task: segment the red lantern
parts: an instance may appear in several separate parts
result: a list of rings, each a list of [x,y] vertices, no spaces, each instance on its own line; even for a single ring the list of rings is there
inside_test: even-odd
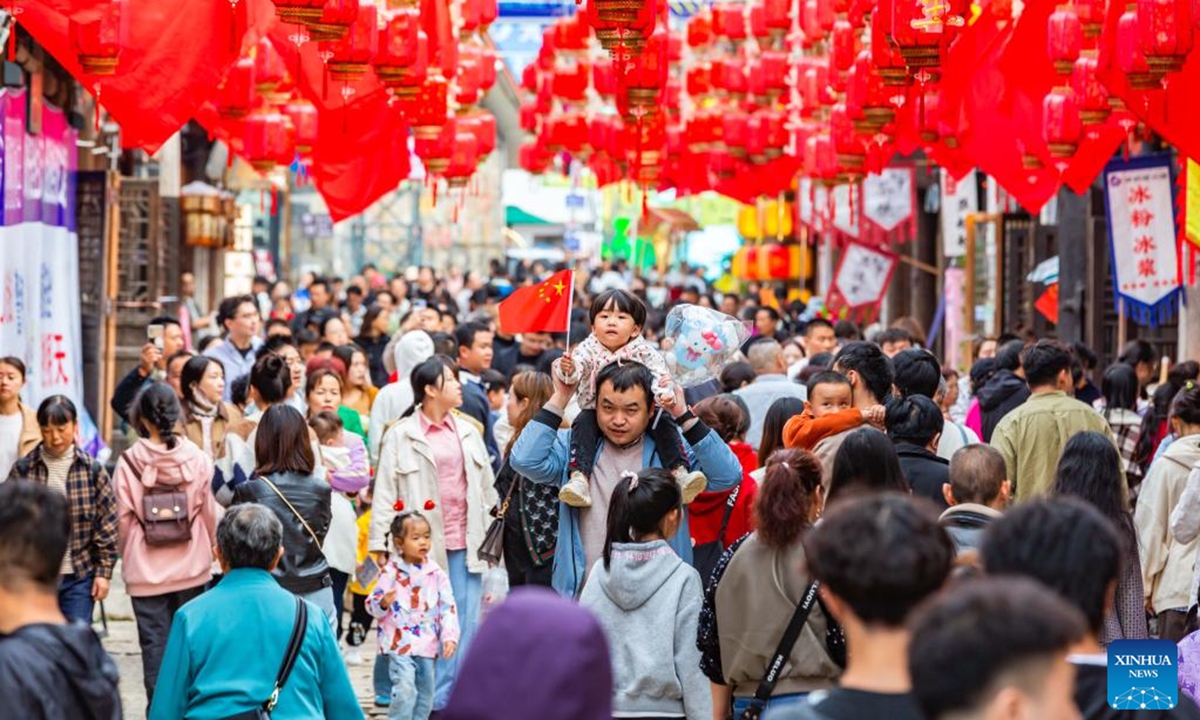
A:
[[[847,72],[854,64],[859,52],[859,38],[860,30],[854,27],[846,19],[837,19],[831,32],[830,43],[830,57],[832,68],[839,72]]]
[[[598,116],[591,119],[588,123],[588,143],[595,153],[601,153],[616,154],[616,139],[619,133],[618,121],[614,118],[606,116]]]
[[[530,143],[521,146],[518,151],[518,159],[520,167],[531,174],[541,174],[548,168],[552,158],[544,149],[535,143]]]
[[[311,40],[316,41],[335,41],[340,39],[354,23],[359,11],[360,5],[359,0],[325,0],[320,17],[311,21],[307,21]]]
[[[305,23],[315,21],[321,17],[324,0],[274,0],[277,15],[280,20],[286,23]]]
[[[519,109],[519,124],[521,129],[536,135],[539,125],[540,115],[535,104],[531,103],[523,103]]]
[[[1043,133],[1051,156],[1057,158],[1068,158],[1074,155],[1082,135],[1082,124],[1079,107],[1071,90],[1064,87],[1052,90],[1043,100]]]
[[[736,99],[746,95],[748,88],[745,60],[739,57],[731,58],[717,58],[712,61],[713,77],[714,85],[728,95]]]
[[[890,35],[909,69],[926,69],[939,67],[941,63],[941,50],[953,37],[955,30],[965,24],[963,13],[965,6],[964,0],[881,0],[881,6],[890,4],[892,13]]]
[[[589,28],[582,14],[577,14],[573,17],[560,20],[553,26],[552,36],[555,47],[558,52],[565,53],[582,54],[586,53],[590,36]]]
[[[300,98],[296,98],[287,102],[283,109],[283,113],[290,121],[295,130],[295,136],[296,150],[303,155],[311,153],[318,136],[318,112],[310,101]]]
[[[478,47],[473,46],[465,46],[461,48],[458,69],[456,103],[460,106],[469,106],[478,103],[481,98],[482,88],[482,73],[481,60]]]
[[[271,171],[285,156],[289,162],[291,157],[286,121],[283,115],[274,111],[263,111],[251,114],[245,119],[244,152],[247,159],[255,169],[261,172]]]
[[[877,66],[885,84],[893,87],[907,85],[908,71],[903,58],[888,35],[891,22],[891,3],[881,2],[870,24],[870,47],[872,55],[872,62]]]
[[[1098,77],[1098,60],[1095,50],[1083,53],[1074,65],[1071,81],[1071,87],[1079,103],[1082,122],[1086,125],[1096,125],[1104,123],[1111,113],[1111,109],[1107,87]]]
[[[593,28],[602,47],[625,58],[632,58],[644,47],[646,39],[653,30],[657,22],[656,3],[652,0],[588,0],[587,15],[588,24]]]
[[[1068,5],[1057,8],[1048,18],[1047,46],[1048,56],[1053,62],[1059,76],[1067,76],[1072,72],[1073,66],[1081,51],[1083,43],[1083,25],[1074,7]]]
[[[378,30],[379,39],[373,63],[376,75],[385,87],[395,87],[403,76],[417,61],[419,47],[418,34],[420,30],[419,10],[412,8],[401,8],[392,12],[383,27]]]
[[[765,9],[762,5],[755,4],[750,6],[750,23],[749,25],[750,35],[759,40],[765,40],[770,37],[770,30],[767,24]]]
[[[791,0],[765,0],[764,7],[766,23],[772,35],[780,38],[790,30],[792,25],[791,10]]]
[[[759,72],[762,73],[768,96],[776,99],[787,87],[787,78],[789,70],[788,62],[789,58],[785,52],[774,50],[765,50],[759,57]]]
[[[385,82],[402,102],[411,102],[425,82],[428,75],[428,39],[426,33],[422,30],[418,30],[414,63],[404,68],[396,68]]]
[[[1151,70],[1160,74],[1179,72],[1193,47],[1192,0],[1137,0],[1137,21],[1140,32],[1140,44],[1147,63]]]
[[[355,19],[340,40],[330,42],[323,48],[332,53],[328,61],[328,68],[332,78],[344,82],[355,82],[365,75],[378,49],[379,34],[376,17],[376,8],[372,0],[361,0]]]
[[[895,110],[888,100],[888,92],[883,83],[883,79],[871,61],[871,50],[865,50],[860,52],[851,71],[846,96],[848,114],[860,131],[874,133],[895,118]]]
[[[860,170],[865,166],[866,148],[863,139],[857,132],[844,103],[836,103],[830,111],[829,126],[837,157],[837,162],[846,168],[853,170]]]
[[[1107,11],[1107,0],[1074,0],[1074,6],[1083,28],[1084,36],[1088,38],[1094,38],[1100,36]]]
[[[498,0],[477,0],[479,4],[479,23],[481,31],[486,31],[498,17],[499,9]]]
[[[739,42],[747,39],[747,31],[742,4],[720,4],[713,7],[713,31],[716,36],[735,42]]]
[[[688,22],[686,30],[687,42],[689,46],[695,48],[707,46],[713,41],[713,20],[710,12],[701,12],[695,16]]]
[[[417,90],[405,107],[413,133],[418,138],[430,139],[438,134],[445,126],[448,110],[448,81],[439,73],[432,73]]]
[[[555,96],[569,103],[581,103],[585,101],[591,73],[591,68],[586,60],[560,62],[552,78],[552,90]]]
[[[93,76],[110,76],[116,73],[123,41],[128,33],[128,11],[123,0],[112,0],[96,9],[98,13],[93,19],[83,22],[76,21],[73,17],[69,22],[71,42],[77,53],[78,59],[84,73]],[[11,28],[9,32],[15,32],[15,28]]]
[[[269,39],[265,37],[260,39],[255,48],[254,63],[254,79],[257,92],[265,96],[272,95],[285,79],[287,74],[286,65],[281,55],[277,52]]]
[[[838,174],[837,155],[832,139],[827,131],[813,133],[806,141],[804,157],[804,174],[814,179],[828,184],[836,180]]]
[[[686,88],[688,93],[693,96],[699,96],[706,95],[712,91],[711,65],[705,63],[701,63],[687,68],[686,79]]]
[[[463,128],[461,124],[457,127],[454,137],[453,147],[448,166],[443,174],[451,188],[462,188],[468,183],[478,164],[478,144],[475,134],[468,128]]]
[[[1138,89],[1153,89],[1161,87],[1162,74],[1153,70],[1150,66],[1142,48],[1140,35],[1137,5],[1130,4],[1119,18],[1117,28],[1116,51],[1118,66],[1125,74],[1131,87]]]
[[[495,149],[497,141],[497,126],[495,117],[490,112],[479,111],[457,119],[460,127],[465,126],[474,134],[477,144],[477,155],[478,163],[482,163]]]
[[[645,49],[639,58],[633,71],[619,79],[619,88],[623,86],[626,97],[634,113],[649,115],[657,112],[662,91],[666,84],[669,67],[668,54],[668,34],[666,28],[659,28],[648,39]]]
[[[722,119],[722,139],[729,154],[736,158],[744,158],[747,153],[746,147],[749,128],[749,118],[744,111],[734,109],[725,113]]]
[[[253,103],[254,79],[254,61],[250,58],[241,58],[230,68],[219,90],[218,101],[218,109],[221,117],[228,120],[234,120],[243,118],[248,114]]]
[[[433,127],[414,139],[414,151],[421,160],[430,175],[443,175],[449,167],[457,136],[457,127],[455,119],[443,119],[443,125]]]

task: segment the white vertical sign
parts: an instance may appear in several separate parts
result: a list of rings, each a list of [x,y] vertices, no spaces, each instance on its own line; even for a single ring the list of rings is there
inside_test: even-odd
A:
[[[944,253],[947,258],[963,257],[966,253],[967,247],[966,219],[968,214],[978,211],[978,190],[975,171],[970,172],[960,180],[955,181],[943,167],[941,171],[940,194],[940,219]]]

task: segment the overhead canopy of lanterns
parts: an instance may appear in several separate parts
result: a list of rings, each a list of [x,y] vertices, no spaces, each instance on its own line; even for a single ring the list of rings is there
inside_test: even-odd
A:
[[[1036,212],[1064,183],[1081,193],[1133,132],[1155,130],[1189,154],[1200,151],[1200,138],[1188,138],[1184,123],[1200,100],[1200,62],[1193,57],[1193,0],[1081,0],[1019,4],[1002,0],[781,0],[719,1],[673,30],[665,0],[586,0],[586,8],[546,29],[540,54],[522,75],[521,125],[531,135],[520,151],[520,164],[531,173],[565,169],[572,161],[587,165],[603,185],[625,179],[647,188],[675,187],[681,194],[713,189],[747,202],[793,188],[798,175],[826,187],[852,183],[919,149],[958,179],[975,167],[992,175],[1015,199]]]
[[[261,173],[286,165],[312,178],[336,220],[356,214],[409,176],[409,132],[415,137],[415,151],[435,180],[453,187],[465,187],[478,165],[496,148],[496,119],[478,105],[496,79],[497,57],[485,33],[499,12],[496,0],[134,0],[4,0],[12,16],[88,88],[121,126],[124,145],[153,151],[193,117]]]

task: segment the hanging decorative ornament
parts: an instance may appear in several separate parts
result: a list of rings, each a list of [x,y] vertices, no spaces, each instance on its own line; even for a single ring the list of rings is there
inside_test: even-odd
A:
[[[223,119],[230,120],[236,120],[246,117],[252,107],[254,96],[254,60],[250,58],[241,58],[231,67],[219,89],[218,98],[218,112]]]
[[[1116,56],[1119,69],[1124,73],[1131,87],[1137,89],[1157,89],[1161,87],[1162,73],[1151,68],[1142,48],[1137,6],[1133,3],[1128,3],[1124,12],[1118,19],[1116,45]]]
[[[449,166],[457,131],[456,119],[443,119],[443,124],[430,131],[426,131],[414,140],[414,151],[424,164],[427,171],[430,175],[439,176],[443,175]]]
[[[283,115],[273,110],[261,110],[250,114],[245,120],[243,143],[245,157],[257,171],[265,173],[275,168],[285,156],[289,163],[293,154],[289,142],[286,122]]]
[[[77,54],[78,60],[84,73],[94,77],[115,75],[117,69],[122,46],[128,35],[129,14],[124,0],[112,0],[99,6],[94,14],[89,14],[90,19],[85,21],[69,20],[69,31],[72,44]],[[15,27],[10,31],[15,33]]]
[[[1102,31],[1109,0],[1074,0],[1073,4],[1083,27],[1084,36],[1089,39],[1099,37]],[[1120,0],[1110,0],[1114,2],[1119,2]]]
[[[1146,62],[1152,71],[1163,75],[1181,71],[1189,53],[1193,47],[1192,0],[1138,0],[1136,14],[1140,37],[1140,46]]]
[[[1082,123],[1079,106],[1072,90],[1067,87],[1055,87],[1043,100],[1043,136],[1048,146],[1051,156],[1058,159],[1069,158],[1075,154],[1082,136]]]
[[[1083,47],[1084,32],[1082,23],[1075,8],[1070,5],[1061,5],[1048,17],[1047,36],[1047,47],[1048,57],[1053,61],[1057,74],[1064,77],[1070,75]]]
[[[402,103],[408,103],[412,101],[425,83],[428,76],[428,63],[429,55],[427,34],[422,30],[418,30],[413,63],[407,66],[389,69],[389,74],[385,80],[381,75],[381,80],[394,94]],[[376,71],[378,75],[378,65]]]
[[[285,23],[305,23],[319,20],[323,12],[324,0],[273,0],[278,18]]]
[[[477,144],[476,148],[477,164],[481,164],[495,149],[497,141],[497,126],[495,117],[490,112],[480,111],[475,111],[457,119],[458,127],[464,127],[470,130],[474,136]]]
[[[445,130],[447,120],[449,83],[441,74],[438,68],[430,73],[425,81],[405,104],[405,110],[414,135],[420,139],[433,139]],[[452,145],[453,139],[447,139]]]
[[[1074,65],[1071,80],[1071,87],[1080,106],[1081,120],[1086,125],[1097,125],[1105,123],[1112,112],[1109,91],[1098,75],[1098,62],[1097,51],[1084,51]]]
[[[322,49],[331,52],[327,65],[332,79],[346,83],[356,82],[365,76],[378,49],[379,33],[377,22],[377,12],[373,0],[354,0],[360,3],[353,21],[339,40],[323,43]]]
[[[287,74],[286,64],[283,58],[275,49],[269,38],[263,37],[256,45],[254,49],[254,83],[256,92],[266,98],[273,104],[278,104],[287,100],[287,96],[280,98],[275,96],[277,89],[284,84]]]
[[[885,85],[896,87],[907,85],[908,80],[908,72],[904,59],[889,37],[888,29],[890,26],[892,5],[888,2],[881,2],[871,19],[869,41],[873,64],[878,68]]]
[[[881,0],[880,6],[890,5],[892,11],[890,38],[896,45],[908,69],[915,71],[917,76],[924,74],[933,76],[936,69],[940,67],[942,52],[957,29],[966,25],[963,15],[965,0]]]
[[[478,142],[476,136],[469,127],[458,124],[454,136],[453,147],[447,167],[443,174],[450,188],[457,189],[465,187],[474,173],[478,163]]]
[[[338,40],[344,36],[357,17],[360,7],[360,0],[325,0],[321,15],[315,20],[306,21],[308,27],[311,40],[329,42]]]
[[[297,97],[288,101],[283,108],[283,113],[290,121],[295,130],[295,142],[297,152],[302,155],[310,155],[316,143],[318,135],[318,112],[312,103],[306,99]]]
[[[377,51],[372,62],[377,78],[387,87],[396,87],[401,78],[416,63],[419,47],[418,34],[420,30],[420,22],[419,11],[415,8],[402,8],[392,11],[386,18],[383,25],[378,31],[379,37]]]

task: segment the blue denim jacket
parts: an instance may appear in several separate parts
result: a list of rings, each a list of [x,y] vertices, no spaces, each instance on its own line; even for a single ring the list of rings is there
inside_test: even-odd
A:
[[[558,430],[562,416],[543,408],[523,430],[512,449],[509,461],[514,470],[533,482],[561,486],[567,481],[570,438],[570,430]],[[726,443],[702,422],[697,422],[684,436],[689,452],[690,468],[705,473],[709,491],[722,491],[732,489],[742,481],[741,465]],[[585,554],[579,532],[579,510],[560,502],[558,538],[552,580],[553,588],[565,597],[578,598],[586,570]],[[692,552],[686,509],[679,530],[669,543],[685,562],[692,564]],[[643,463],[644,467],[662,467],[651,438],[646,436]],[[602,442],[598,454],[605,450]]]

